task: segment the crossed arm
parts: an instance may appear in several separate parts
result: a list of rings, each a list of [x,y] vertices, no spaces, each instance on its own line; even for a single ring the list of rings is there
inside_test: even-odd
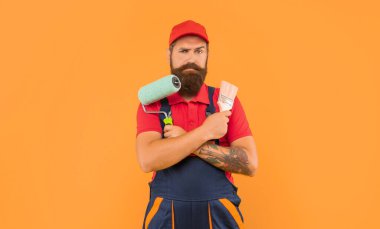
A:
[[[252,176],[255,174],[257,166],[257,159],[256,148],[252,136],[248,136],[235,140],[231,145],[231,147],[223,147],[211,142],[206,142],[194,153],[199,157],[212,165],[221,169],[227,171],[234,173],[239,173],[245,175]]]
[[[138,159],[144,172],[157,171],[171,166],[177,163],[192,153],[214,166],[223,170],[234,173],[238,173],[249,176],[254,176],[257,169],[258,163],[255,143],[252,136],[248,136],[240,138],[232,142],[230,147],[223,147],[201,138],[206,134],[199,129],[196,129],[186,133],[180,126],[172,126],[170,130],[164,133],[166,138],[162,139],[160,133],[152,131],[139,134],[137,138],[137,147]]]

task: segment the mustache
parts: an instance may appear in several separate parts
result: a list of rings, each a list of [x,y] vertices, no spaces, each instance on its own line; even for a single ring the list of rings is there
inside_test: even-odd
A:
[[[182,72],[183,71],[187,69],[193,69],[199,71],[200,71],[203,69],[197,65],[193,63],[188,63],[184,65],[183,65],[180,67],[175,70],[177,70]]]

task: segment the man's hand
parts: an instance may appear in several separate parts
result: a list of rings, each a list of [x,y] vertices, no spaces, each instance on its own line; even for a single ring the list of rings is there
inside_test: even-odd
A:
[[[216,139],[218,139],[224,136],[227,133],[229,118],[227,117],[231,115],[231,111],[225,111],[223,112],[218,112],[211,115],[203,122],[202,127],[203,128],[208,131],[208,136],[209,140]],[[177,137],[187,132],[184,129],[179,126],[171,125],[166,125],[164,128],[164,137],[166,138],[170,138]]]
[[[215,113],[207,117],[207,118],[203,123],[201,127],[207,130],[208,135],[207,136],[208,140],[218,139],[223,137],[227,132],[228,128],[228,124],[229,120],[228,116],[232,115],[231,114],[231,111],[227,110],[229,111],[217,112]]]
[[[170,138],[177,137],[181,135],[186,133],[186,131],[179,126],[171,125],[166,125],[164,128],[164,137],[166,138]]]

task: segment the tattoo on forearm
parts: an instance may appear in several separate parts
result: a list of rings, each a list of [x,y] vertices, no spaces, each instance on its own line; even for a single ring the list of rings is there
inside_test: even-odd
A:
[[[200,157],[209,163],[225,171],[236,173],[246,174],[247,175],[251,173],[249,166],[248,157],[246,153],[243,149],[236,147],[225,148],[221,148],[214,144],[206,143],[200,148],[198,156]]]

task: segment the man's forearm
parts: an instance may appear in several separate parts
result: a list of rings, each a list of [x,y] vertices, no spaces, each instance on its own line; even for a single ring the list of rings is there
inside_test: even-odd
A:
[[[206,142],[194,153],[204,160],[212,165],[225,171],[228,171],[234,173],[238,173],[246,175],[252,175],[253,172],[250,166],[247,154],[243,148],[237,147],[223,147],[210,142]]]
[[[200,128],[197,128],[180,136],[172,138],[168,138],[160,139],[154,141],[149,144],[146,150],[149,156],[145,158],[146,164],[148,165],[147,172],[161,170],[169,167],[177,163],[195,151],[204,143],[208,140],[205,136],[204,130]]]

